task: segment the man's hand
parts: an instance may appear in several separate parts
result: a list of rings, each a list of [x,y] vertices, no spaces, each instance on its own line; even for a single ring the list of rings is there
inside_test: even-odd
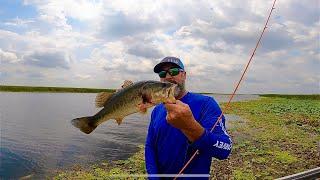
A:
[[[142,103],[137,105],[140,112],[142,113],[146,113],[148,108],[152,107],[153,105],[154,107],[154,104],[148,103]]]
[[[176,103],[165,103],[165,106],[167,110],[167,116],[166,118],[168,123],[174,127],[182,130],[183,129],[188,129],[192,124],[194,120],[194,118],[189,106],[179,100],[176,100]]]
[[[168,123],[174,127],[181,130],[187,137],[191,142],[193,142],[199,138],[203,133],[204,129],[194,118],[190,108],[189,105],[188,105],[184,103],[179,100],[177,100],[175,104],[171,103],[165,103],[165,106],[167,110],[167,116],[166,118]]]

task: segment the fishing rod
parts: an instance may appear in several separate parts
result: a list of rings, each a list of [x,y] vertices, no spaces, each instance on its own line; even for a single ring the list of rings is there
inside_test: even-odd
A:
[[[211,133],[214,129],[220,122],[224,113],[225,110],[226,112],[230,107],[230,103],[239,87],[241,82],[242,82],[244,76],[247,71],[250,64],[260,43],[264,33],[267,28],[267,25],[268,23],[275,6],[276,0],[274,0],[272,7],[269,13],[268,17],[266,21],[263,29],[257,42],[255,47],[243,72],[240,79],[237,84],[226,106],[225,107],[224,111],[222,111],[221,114],[216,122],[210,131]],[[191,157],[188,161],[179,172],[179,174],[175,176],[174,180],[175,180],[179,177],[178,176],[182,174],[183,172],[195,157],[199,154],[199,150],[197,149],[196,151]]]

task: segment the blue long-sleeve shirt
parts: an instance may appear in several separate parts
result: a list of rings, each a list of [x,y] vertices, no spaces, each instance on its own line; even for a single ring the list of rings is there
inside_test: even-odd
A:
[[[201,125],[205,130],[201,137],[191,144],[185,135],[178,129],[167,123],[166,118],[167,112],[165,106],[162,104],[157,105],[152,112],[151,119],[146,140],[145,151],[146,168],[148,174],[177,174],[198,148],[200,154],[195,158],[192,161],[184,171],[184,174],[209,174],[212,157],[219,159],[226,159],[231,152],[232,142],[225,128],[225,120],[224,116],[212,132],[209,132],[221,114],[221,110],[219,106],[212,97],[191,93],[189,92],[180,100],[189,105],[194,117]]]

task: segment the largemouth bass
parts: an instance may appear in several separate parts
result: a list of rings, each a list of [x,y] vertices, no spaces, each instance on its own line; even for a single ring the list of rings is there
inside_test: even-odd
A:
[[[179,93],[180,89],[177,85],[169,82],[149,81],[141,81],[132,84],[114,93],[99,93],[96,98],[96,107],[104,107],[99,112],[92,116],[77,118],[71,121],[74,126],[80,129],[83,133],[89,134],[99,125],[104,122],[110,119],[115,119],[119,125],[122,123],[123,118],[129,115],[137,112],[141,112],[138,105],[144,104],[148,104],[148,107],[164,102],[175,102],[175,98]]]

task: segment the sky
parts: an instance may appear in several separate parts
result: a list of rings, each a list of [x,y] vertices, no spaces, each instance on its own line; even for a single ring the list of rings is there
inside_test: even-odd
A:
[[[231,93],[240,77],[260,35],[273,2],[273,0],[209,0],[181,1],[163,0],[159,1],[149,0],[136,1],[78,0],[27,0],[23,1],[13,0],[0,0],[0,85],[50,86],[98,88],[119,88],[124,80],[138,81],[143,80],[159,80],[157,74],[153,73],[153,67],[163,58],[167,56],[174,56],[179,58],[184,62],[187,75],[186,89],[196,92]],[[320,0],[278,0],[263,38],[244,79],[237,93],[274,93],[297,94],[320,94],[320,50],[319,46],[320,8]]]

